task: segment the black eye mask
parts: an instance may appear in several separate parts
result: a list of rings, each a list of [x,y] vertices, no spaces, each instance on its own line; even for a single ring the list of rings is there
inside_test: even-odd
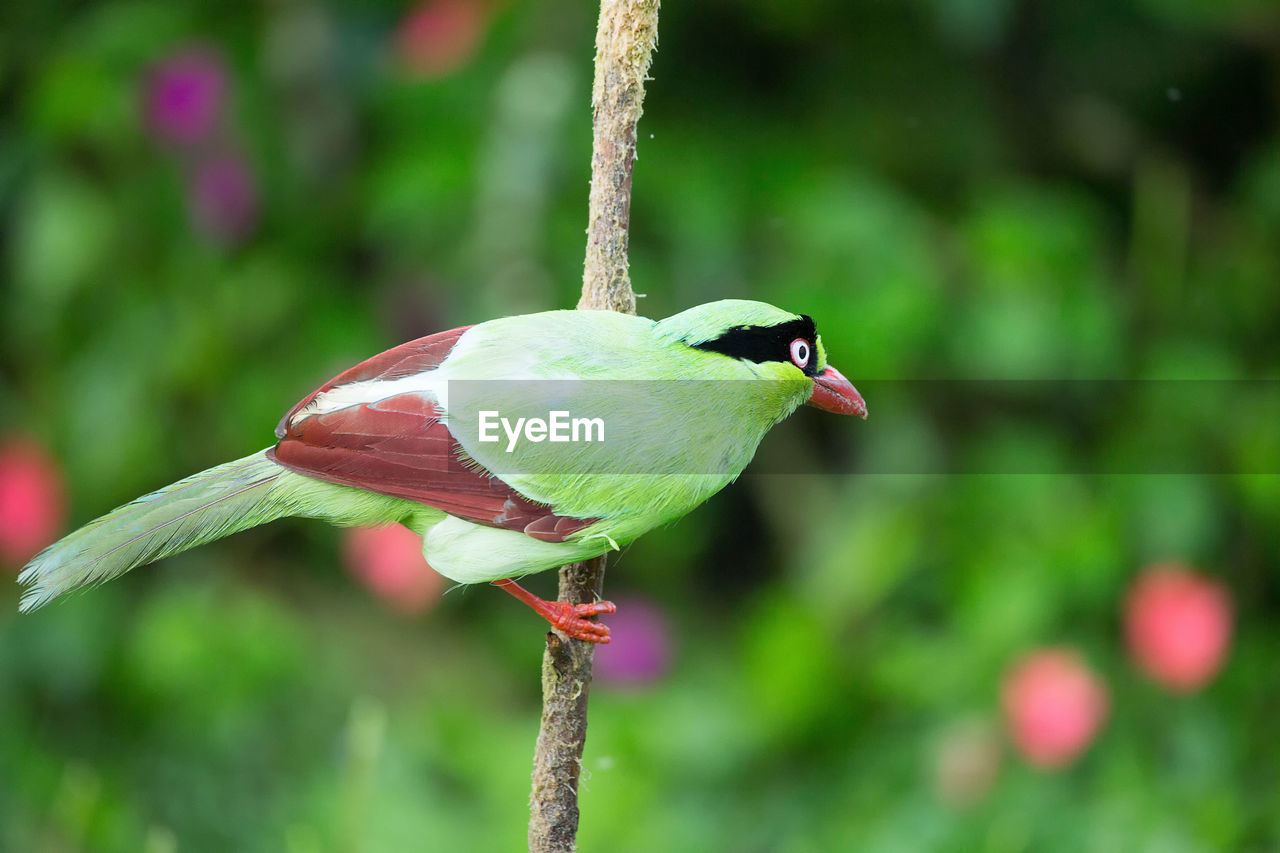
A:
[[[734,358],[744,359],[759,363],[774,361],[792,363],[791,342],[798,338],[803,339],[809,347],[810,355],[807,366],[803,368],[804,374],[812,376],[817,374],[816,329],[813,321],[808,315],[802,315],[796,319],[772,326],[739,326],[731,328],[719,337],[694,345],[694,348],[715,352]]]

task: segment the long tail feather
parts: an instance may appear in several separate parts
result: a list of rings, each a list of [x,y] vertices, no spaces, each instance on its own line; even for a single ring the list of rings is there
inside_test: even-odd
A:
[[[86,525],[45,549],[26,566],[18,580],[26,586],[19,609],[27,613],[70,591],[108,581],[136,567],[289,514],[294,505],[287,495],[271,488],[287,471],[266,457],[265,451],[213,468],[141,497]]]

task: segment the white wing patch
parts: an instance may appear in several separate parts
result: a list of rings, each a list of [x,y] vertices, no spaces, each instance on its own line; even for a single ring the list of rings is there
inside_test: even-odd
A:
[[[495,378],[511,381],[579,378],[573,371],[563,368],[551,372],[541,365],[544,360],[531,353],[529,347],[516,344],[509,335],[495,338],[475,333],[484,326],[478,326],[463,334],[443,362],[435,369],[392,380],[373,379],[347,383],[320,393],[289,420],[291,428],[311,416],[331,413],[355,406],[366,405],[406,393],[417,393],[427,395],[448,418],[448,383],[451,378],[471,381]]]
[[[437,369],[393,380],[365,380],[335,387],[318,395],[290,419],[289,426],[294,426],[311,416],[327,414],[356,406],[369,404],[404,394],[415,393],[427,396],[443,410],[447,410],[448,400],[448,379]]]

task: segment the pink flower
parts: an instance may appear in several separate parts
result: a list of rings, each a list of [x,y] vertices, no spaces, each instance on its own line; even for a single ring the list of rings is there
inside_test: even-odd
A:
[[[197,162],[188,176],[188,201],[194,226],[200,232],[215,242],[229,244],[240,242],[252,233],[258,218],[258,196],[256,187],[248,165],[242,157],[233,153],[222,153]]]
[[[443,593],[444,581],[427,563],[422,553],[422,540],[418,535],[397,523],[388,526],[351,528],[345,532],[343,548],[345,561],[350,573],[391,608],[407,616],[427,611]]]
[[[211,137],[221,119],[227,90],[227,79],[224,65],[218,54],[206,49],[188,49],[169,56],[154,67],[148,76],[145,87],[145,112],[146,122],[153,135],[161,141],[182,146],[192,146]]]
[[[1068,764],[1089,745],[1105,720],[1109,707],[1107,690],[1075,651],[1065,648],[1049,648],[1033,652],[1017,660],[1005,675],[1001,691],[1001,702],[1010,734],[1015,745],[1029,762],[1041,768],[1052,769]]]
[[[461,68],[475,51],[483,32],[488,15],[482,3],[477,0],[424,0],[403,20],[396,35],[396,52],[400,61],[413,75],[424,78],[433,78],[445,76]]]
[[[668,668],[671,656],[668,623],[662,612],[649,602],[639,599],[619,599],[617,612],[604,618],[610,628],[611,643],[597,646],[594,663],[594,676],[602,682],[617,685],[638,685],[651,683],[660,679]]]
[[[63,525],[65,512],[64,494],[59,466],[39,444],[31,440],[10,438],[0,445],[0,560],[19,567],[56,538]]]
[[[1191,692],[1207,684],[1219,671],[1224,661],[1232,632],[1232,609],[1228,593],[1221,584],[1198,575],[1183,566],[1169,564],[1149,568],[1135,581],[1126,601],[1125,624],[1129,650],[1137,666],[1153,681],[1173,691]]]

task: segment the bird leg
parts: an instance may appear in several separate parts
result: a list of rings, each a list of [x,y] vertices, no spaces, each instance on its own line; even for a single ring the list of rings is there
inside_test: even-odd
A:
[[[526,604],[543,617],[555,628],[570,637],[590,642],[605,644],[610,643],[610,629],[605,625],[590,619],[596,615],[616,612],[616,606],[610,601],[581,604],[544,600],[526,590],[511,579],[503,579],[492,582]]]

